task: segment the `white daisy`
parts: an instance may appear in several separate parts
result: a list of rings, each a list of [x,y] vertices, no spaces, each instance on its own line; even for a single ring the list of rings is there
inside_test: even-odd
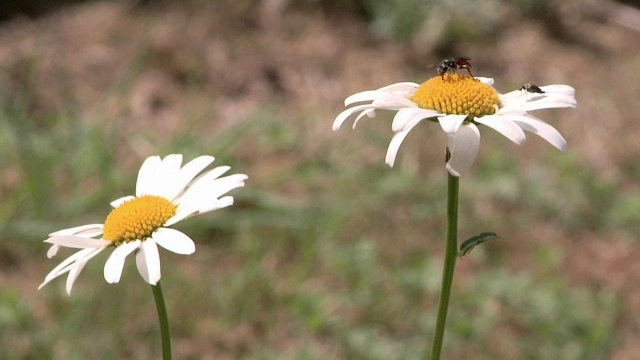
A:
[[[55,278],[69,272],[65,289],[69,295],[74,282],[85,265],[90,259],[109,247],[115,248],[106,262],[104,269],[105,280],[109,283],[116,283],[120,281],[125,259],[130,254],[136,251],[136,265],[143,279],[153,286],[161,279],[160,260],[157,245],[178,254],[192,254],[195,250],[195,244],[187,235],[169,227],[186,218],[232,205],[234,197],[222,195],[235,188],[242,187],[247,176],[243,174],[237,174],[221,177],[230,167],[222,166],[203,172],[215,159],[210,156],[200,156],[181,167],[183,155],[173,154],[162,159],[158,156],[153,156],[146,159],[139,170],[136,187],[136,195],[123,197],[110,203],[113,209],[106,219],[104,224],[93,224],[76,227],[51,233],[45,242],[53,244],[46,255],[50,258],[55,255],[61,246],[82,249],[66,259],[52,270],[46,277],[40,288]]]
[[[575,89],[567,85],[552,85],[528,88],[542,91],[538,92],[527,91],[522,89],[503,94],[498,93],[493,87],[493,78],[473,78],[464,74],[448,73],[430,79],[421,85],[410,82],[397,83],[375,90],[365,91],[349,96],[345,101],[346,107],[359,103],[365,104],[352,106],[338,115],[333,124],[333,130],[339,129],[343,122],[352,115],[357,114],[353,127],[365,116],[374,117],[376,110],[380,109],[397,111],[392,124],[392,129],[395,134],[390,143],[386,156],[386,164],[393,166],[400,145],[409,132],[421,121],[425,119],[438,122],[443,130],[448,136],[448,149],[450,153],[446,167],[452,175],[459,176],[470,168],[477,155],[480,142],[480,133],[477,125],[483,124],[497,131],[515,143],[520,144],[526,139],[524,131],[533,132],[561,151],[566,151],[566,141],[557,130],[537,117],[530,115],[529,111],[548,108],[576,107]]]

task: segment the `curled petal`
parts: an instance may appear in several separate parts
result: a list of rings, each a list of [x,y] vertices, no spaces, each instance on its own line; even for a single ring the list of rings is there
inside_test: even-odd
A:
[[[395,160],[401,144],[411,129],[397,132],[392,139],[389,145],[386,155],[385,159],[385,163],[391,167],[394,167]]]
[[[55,245],[55,244],[51,246],[47,252],[47,257],[50,258],[54,257],[57,253],[60,247],[59,245]]]
[[[422,120],[426,118],[435,117],[441,114],[436,111],[427,109],[417,108],[406,108],[398,111],[392,122],[392,131],[397,132],[403,130],[410,130],[418,123]]]
[[[346,119],[355,113],[360,112],[365,110],[374,109],[377,107],[371,104],[366,105],[359,105],[345,110],[340,113],[336,118],[333,123],[332,128],[335,132],[339,129]]]
[[[473,164],[476,158],[478,152],[480,141],[480,133],[477,127],[473,124],[466,124],[459,127],[458,131],[454,134],[450,134],[448,140],[448,147],[451,154],[451,157],[447,163],[447,170],[454,176],[458,177],[469,169]]]
[[[448,115],[439,117],[438,118],[439,123],[443,131],[448,134],[453,134],[457,132],[460,126],[464,121],[467,117],[467,115]]]
[[[136,264],[140,274],[146,282],[155,286],[161,277],[160,261],[158,249],[156,243],[153,241],[143,241],[139,251],[136,255]]]

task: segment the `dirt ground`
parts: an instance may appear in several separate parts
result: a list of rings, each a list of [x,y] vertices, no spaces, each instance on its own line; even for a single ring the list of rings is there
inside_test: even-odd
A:
[[[176,129],[185,113],[201,110],[220,120],[206,124],[205,132],[225,128],[270,102],[282,106],[283,117],[300,117],[305,111],[323,109],[330,117],[317,124],[318,131],[331,126],[332,117],[340,111],[344,97],[355,92],[432,74],[428,66],[451,54],[469,54],[479,75],[496,77],[496,84],[506,84],[504,91],[520,86],[522,77],[535,84],[568,83],[577,89],[578,109],[563,114],[562,121],[554,124],[567,139],[572,152],[596,170],[602,178],[615,181],[622,191],[639,191],[638,177],[623,169],[636,168],[640,151],[640,102],[640,16],[637,9],[606,1],[566,1],[552,6],[553,12],[528,16],[511,7],[503,10],[512,13],[496,32],[483,40],[474,38],[431,48],[419,37],[403,42],[375,38],[360,10],[336,4],[324,7],[290,1],[264,1],[260,2],[171,3],[134,5],[106,2],[65,7],[35,19],[16,16],[0,25],[0,96],[12,99],[29,89],[34,113],[67,110],[71,99],[85,121],[108,121],[133,133],[145,129],[160,138]],[[621,341],[612,359],[633,359],[639,352],[640,323],[635,315],[640,314],[640,241],[621,231],[606,238],[587,229],[574,234],[560,229],[547,229],[548,233],[559,231],[566,251],[563,268],[575,282],[599,286],[622,295],[625,317],[619,325]],[[525,160],[535,158],[539,143],[520,151]],[[511,257],[514,268],[524,262],[529,248]],[[133,144],[124,144],[118,151],[126,159],[127,152],[136,151]],[[130,96],[114,96],[126,86]],[[137,67],[144,59],[144,68]]]

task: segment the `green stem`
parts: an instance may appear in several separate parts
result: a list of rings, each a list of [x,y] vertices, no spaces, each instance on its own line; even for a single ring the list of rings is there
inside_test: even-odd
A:
[[[457,256],[457,236],[458,202],[459,178],[448,173],[448,189],[447,212],[448,223],[447,228],[445,257],[443,268],[442,281],[436,325],[435,334],[433,341],[431,360],[440,360],[445,328],[446,320],[453,280],[454,273]]]
[[[155,286],[153,285],[151,286],[152,288],[158,314],[161,332],[162,346],[163,360],[171,360],[171,342],[170,338],[168,317],[161,287],[159,281]]]

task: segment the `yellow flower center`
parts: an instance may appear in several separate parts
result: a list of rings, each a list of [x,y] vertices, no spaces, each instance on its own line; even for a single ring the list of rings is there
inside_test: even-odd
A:
[[[439,75],[428,80],[419,86],[411,99],[422,108],[434,110],[444,114],[464,114],[469,115],[469,121],[476,117],[494,114],[498,108],[499,102],[498,94],[493,88],[465,74],[452,73],[446,73],[443,77]]]
[[[104,224],[103,235],[104,240],[110,241],[117,245],[138,239],[143,240],[151,236],[154,231],[159,228],[176,213],[176,206],[168,200],[162,197],[150,195],[137,197],[122,204],[110,212]]]

